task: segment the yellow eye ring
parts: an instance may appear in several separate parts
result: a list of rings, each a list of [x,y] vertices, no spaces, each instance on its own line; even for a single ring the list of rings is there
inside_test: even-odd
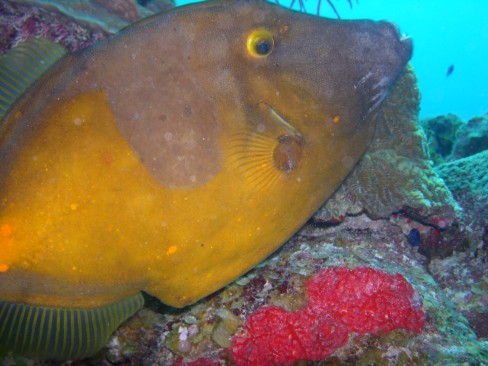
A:
[[[273,37],[269,31],[262,29],[257,29],[252,32],[248,35],[247,42],[247,49],[250,55],[254,57],[265,57],[269,55],[272,51],[274,47],[274,41]]]

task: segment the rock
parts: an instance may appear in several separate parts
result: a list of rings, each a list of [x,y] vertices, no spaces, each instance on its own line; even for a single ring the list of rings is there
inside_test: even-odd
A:
[[[55,41],[63,45],[71,52],[107,37],[108,33],[99,28],[93,28],[85,24],[80,24],[72,18],[47,8],[35,7],[9,1],[0,1],[0,55],[14,47],[20,42],[32,37],[45,37]]]
[[[452,301],[457,311],[465,317],[468,321],[473,330],[478,337],[488,339],[488,259],[488,248],[479,242],[477,254],[472,256],[469,252],[463,253],[457,253],[449,258],[441,259],[434,259],[429,265],[429,269],[443,291]]]
[[[444,180],[459,204],[464,208],[466,221],[470,224],[474,224],[479,227],[487,222],[488,214],[488,149],[477,154],[440,165],[435,169]]]
[[[435,117],[423,119],[421,125],[427,137],[427,141],[430,157],[433,161],[435,165],[448,161],[452,152],[458,129],[466,123],[458,116],[454,114],[448,114]]]
[[[473,155],[483,151],[488,150],[488,113],[482,116],[473,118],[458,128],[456,135],[456,138],[450,158],[451,161]]]
[[[4,0],[0,2],[0,55],[9,49],[15,47],[18,43],[31,37],[47,37],[63,45],[71,52],[107,37],[109,33],[114,33],[138,20],[164,10],[174,7],[174,0],[158,0],[146,1],[124,0],[109,1],[99,0]]]
[[[475,117],[465,123],[456,115],[452,114],[448,114],[443,116],[439,116],[422,120],[422,126],[427,136],[427,140],[430,156],[436,166],[437,165],[453,161],[473,155],[488,149],[488,114],[479,117]]]

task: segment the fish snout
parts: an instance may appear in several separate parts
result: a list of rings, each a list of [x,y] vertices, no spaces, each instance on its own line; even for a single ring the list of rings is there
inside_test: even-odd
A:
[[[392,23],[385,21],[378,22],[365,22],[361,30],[369,33],[368,42],[361,43],[360,50],[356,55],[358,60],[362,55],[366,62],[358,67],[357,79],[354,82],[354,88],[362,106],[362,120],[366,120],[369,116],[374,115],[387,95],[390,88],[405,67],[412,55],[412,40],[401,35],[397,27]]]
[[[404,65],[411,59],[413,50],[413,46],[412,39],[405,36],[401,34],[397,26],[391,22],[385,21],[378,22],[378,26],[379,31],[383,37],[386,40],[385,44],[393,45],[394,51],[399,57],[402,61],[401,63]]]

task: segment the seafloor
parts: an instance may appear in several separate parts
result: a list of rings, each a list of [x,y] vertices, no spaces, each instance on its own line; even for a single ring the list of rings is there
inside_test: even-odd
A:
[[[467,122],[454,115],[440,116],[420,121],[418,117],[420,96],[414,71],[409,67],[398,81],[378,115],[376,135],[365,156],[339,189],[304,227],[278,251],[252,271],[220,291],[183,310],[168,308],[148,296],[148,306],[117,330],[106,348],[94,357],[74,364],[133,365],[233,365],[232,349],[234,337],[241,334],[247,318],[263,305],[273,305],[291,312],[307,305],[306,282],[323,269],[333,267],[371,267],[403,275],[419,293],[426,316],[422,333],[400,330],[362,335],[350,334],[347,344],[322,361],[297,361],[300,365],[488,365],[488,115],[476,117]],[[30,36],[44,36],[57,40],[73,51],[96,41],[138,19],[168,7],[168,1],[36,0],[0,1],[0,54]],[[18,357],[7,357],[2,364],[45,364]]]

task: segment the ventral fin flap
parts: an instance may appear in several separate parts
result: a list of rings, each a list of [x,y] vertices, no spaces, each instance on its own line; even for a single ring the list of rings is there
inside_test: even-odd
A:
[[[0,57],[0,119],[4,117],[7,112],[15,102],[21,96],[33,85],[35,81],[39,78],[53,65],[67,53],[67,50],[62,46],[50,40],[43,38],[33,38],[21,43],[6,54]]]

